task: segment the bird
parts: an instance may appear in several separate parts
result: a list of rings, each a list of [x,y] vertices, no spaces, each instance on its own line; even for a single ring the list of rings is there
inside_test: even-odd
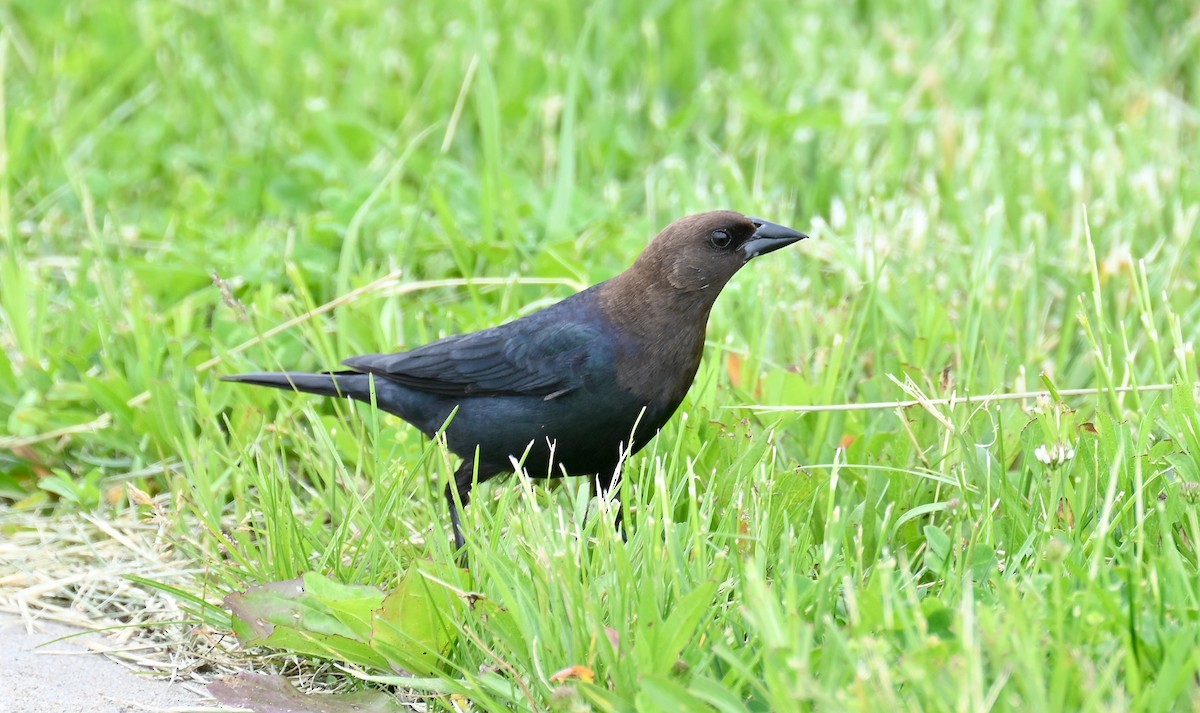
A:
[[[709,314],[724,285],[749,261],[809,237],[783,225],[725,209],[684,216],[662,229],[626,271],[549,306],[495,327],[446,337],[404,352],[360,355],[343,360],[344,370],[316,373],[287,371],[225,375],[222,380],[366,402],[407,422],[432,439],[442,432],[448,449],[462,460],[444,490],[457,553],[466,553],[459,504],[466,508],[474,485],[520,468],[531,477],[588,476],[603,497],[617,487],[622,463],[645,446],[671,418],[686,396],[701,363]],[[619,508],[615,525],[625,537]]]

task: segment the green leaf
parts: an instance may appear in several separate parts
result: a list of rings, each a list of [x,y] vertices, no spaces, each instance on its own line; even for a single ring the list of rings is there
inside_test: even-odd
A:
[[[665,635],[664,647],[659,652],[662,661],[672,667],[681,655],[685,647],[696,637],[698,628],[705,618],[712,615],[712,600],[717,588],[716,583],[708,582],[698,586],[676,603],[660,631]]]
[[[927,545],[925,557],[925,565],[934,572],[943,572],[949,560],[952,547],[950,538],[946,533],[934,526],[928,524],[924,529]]]
[[[404,576],[398,585],[372,614],[373,640],[392,663],[417,674],[428,674],[439,670],[441,656],[457,637],[456,616],[464,605],[458,594],[445,585],[424,573],[421,566],[414,565]]]
[[[365,587],[347,587],[334,583],[319,575],[310,574],[300,579],[269,583],[227,596],[224,603],[232,610],[234,632],[244,645],[267,646],[319,657],[345,661],[389,671],[388,661],[373,650],[364,637],[360,639],[354,629],[343,622],[343,618],[350,619],[339,595],[352,604],[350,610],[361,605]],[[321,596],[312,595],[308,590],[310,584],[314,585]],[[376,591],[377,601],[382,601],[383,593]]]
[[[685,687],[663,675],[646,675],[641,680],[641,690],[636,698],[637,709],[641,711],[677,711],[682,712],[709,713],[711,708],[691,694]]]
[[[371,637],[373,613],[384,601],[384,595],[376,588],[359,585],[349,585],[341,584],[315,573],[310,573],[303,576],[304,585],[308,595],[322,606],[324,610],[346,628],[356,640],[367,641]]]
[[[743,700],[726,685],[706,677],[697,677],[688,683],[688,690],[695,697],[703,701],[717,710],[726,713],[749,713],[750,709]]]
[[[986,581],[997,571],[998,562],[994,547],[981,543],[974,546],[970,555],[969,565],[973,579],[978,582]]]
[[[924,615],[929,633],[945,639],[955,639],[952,629],[954,621],[955,612],[944,604],[940,599],[932,597],[921,600],[921,611]]]

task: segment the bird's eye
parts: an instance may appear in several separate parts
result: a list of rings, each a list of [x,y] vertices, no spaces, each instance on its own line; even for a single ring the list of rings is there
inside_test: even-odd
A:
[[[710,236],[710,243],[715,247],[721,249],[727,248],[730,244],[731,238],[728,232],[723,229],[719,229],[712,232]]]

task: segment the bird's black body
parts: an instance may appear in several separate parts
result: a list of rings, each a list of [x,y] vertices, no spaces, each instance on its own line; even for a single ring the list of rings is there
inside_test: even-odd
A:
[[[444,433],[450,450],[477,465],[480,481],[512,469],[510,457],[523,458],[523,468],[533,477],[599,473],[614,470],[640,416],[638,448],[664,424],[679,403],[649,404],[627,390],[615,388],[617,354],[638,349],[596,306],[597,286],[513,322],[478,332],[450,337],[405,353],[358,356],[344,362],[354,370],[327,374],[287,373],[246,374],[232,377],[238,381],[372,402],[372,386],[378,407],[411,423],[430,438],[454,415]]]
[[[722,286],[745,261],[806,237],[790,229],[725,211],[686,217],[666,228],[629,270],[549,307],[503,325],[468,334],[452,336],[403,353],[357,356],[343,362],[351,370],[331,373],[272,372],[229,376],[227,380],[332,396],[342,396],[368,402],[411,423],[430,437],[444,427],[447,446],[464,460],[455,476],[457,495],[466,505],[471,484],[511,470],[515,458],[530,476],[591,475],[607,491],[623,458],[644,446],[674,413],[691,385],[700,362],[708,314]],[[464,541],[452,491],[446,487],[457,545]]]

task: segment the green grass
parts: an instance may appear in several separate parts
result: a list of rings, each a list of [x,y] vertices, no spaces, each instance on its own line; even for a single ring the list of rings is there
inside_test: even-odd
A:
[[[614,538],[581,483],[484,486],[467,516],[473,568],[463,584],[490,604],[457,612],[441,691],[467,693],[479,709],[640,710],[1195,710],[1200,662],[1200,408],[1197,403],[1200,18],[1192,2],[754,3],[596,2],[454,3],[19,0],[0,7],[0,496],[20,507],[112,508],[121,485],[176,493],[180,537],[224,590],[318,570],[342,582],[391,586],[416,558],[452,562],[438,489],[455,464],[406,425],[362,407],[216,383],[216,374],[262,368],[326,369],[348,354],[398,349],[508,320],[624,269],[658,228],[684,213],[727,206],[794,226],[817,238],[752,264],[726,289],[711,318],[707,359],[680,414],[630,466],[622,499],[633,514],[629,543]],[[897,381],[928,398],[1091,387],[1094,396],[838,412],[759,412],[741,407],[907,400]],[[275,326],[396,272],[375,289],[235,352]],[[1043,465],[1034,452],[1063,441],[1076,451],[1060,468]],[[550,679],[572,664],[593,668],[595,684]],[[1160,384],[1174,390],[1128,393],[1117,388]]]

